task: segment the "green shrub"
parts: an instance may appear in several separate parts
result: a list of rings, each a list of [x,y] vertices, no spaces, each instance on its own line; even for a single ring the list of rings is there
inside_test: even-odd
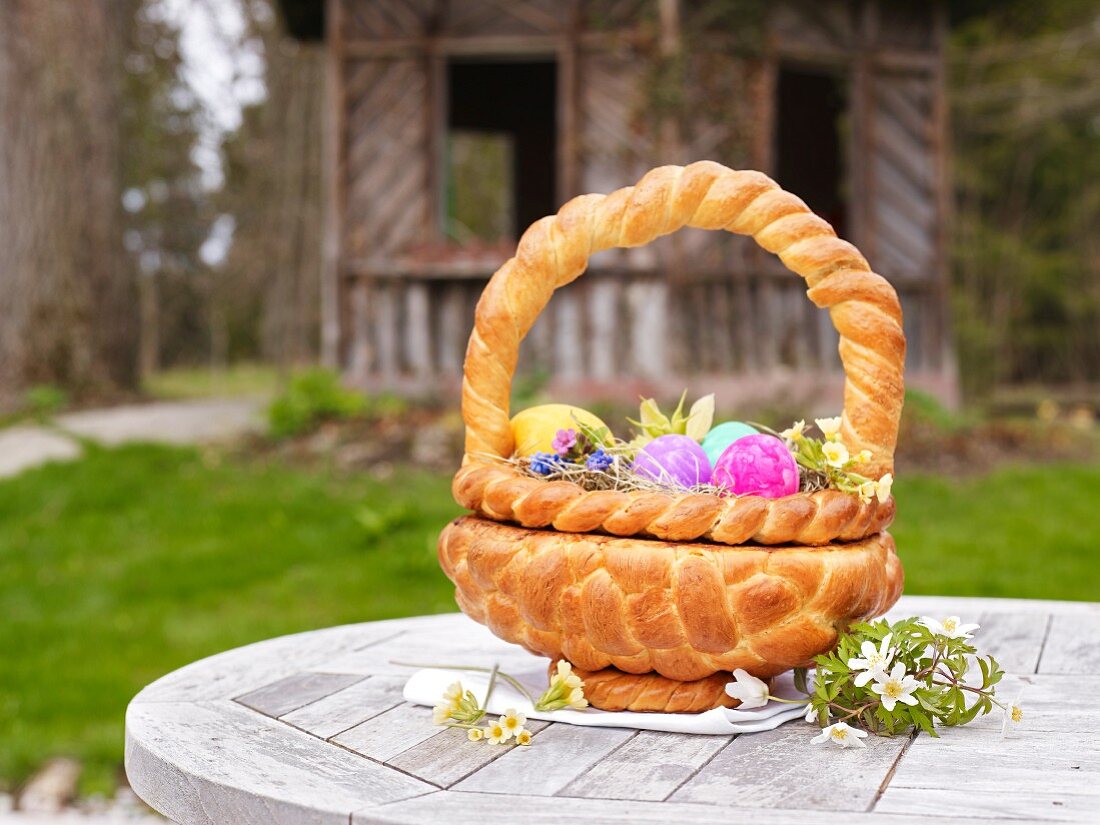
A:
[[[61,411],[67,406],[69,401],[68,396],[64,390],[52,385],[40,385],[27,390],[24,396],[24,404],[26,411],[29,416],[39,420],[47,419]]]
[[[269,430],[274,438],[286,438],[309,431],[325,421],[351,419],[362,415],[366,412],[367,402],[365,395],[342,386],[338,374],[324,369],[311,369],[293,377],[282,394],[273,401],[268,410]]]
[[[903,414],[906,424],[913,425],[930,426],[944,433],[949,433],[959,430],[967,424],[966,417],[947,408],[932,394],[918,389],[908,388],[905,392]]]

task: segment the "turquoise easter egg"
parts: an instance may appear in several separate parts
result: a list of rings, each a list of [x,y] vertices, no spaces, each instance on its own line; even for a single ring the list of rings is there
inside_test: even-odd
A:
[[[728,421],[713,427],[704,438],[701,444],[713,468],[726,448],[739,439],[749,435],[758,434],[757,430],[751,426],[742,422]]]

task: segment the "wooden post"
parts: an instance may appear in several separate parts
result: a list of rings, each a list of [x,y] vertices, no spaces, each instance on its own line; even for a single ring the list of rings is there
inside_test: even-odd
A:
[[[875,255],[873,209],[874,187],[870,165],[874,156],[874,146],[872,53],[875,35],[874,0],[865,0],[860,4],[856,32],[855,52],[851,78],[851,110],[852,134],[849,151],[849,165],[852,177],[851,220],[851,239],[873,263]]]
[[[340,14],[342,0],[326,0],[326,36],[328,47],[326,66],[326,106],[324,120],[324,160],[325,211],[322,247],[321,322],[321,347],[322,363],[330,368],[340,368],[342,359],[342,310],[344,286],[341,260],[346,177],[345,156],[346,136],[345,112],[343,38]]]
[[[558,127],[559,145],[557,199],[562,203],[578,194],[580,186],[579,107],[579,75],[578,44],[581,21],[579,0],[569,0],[566,24],[558,51],[558,109],[559,123]]]
[[[957,392],[957,371],[953,356],[954,352],[948,295],[948,269],[950,264],[948,227],[953,224],[952,179],[950,164],[950,135],[946,85],[946,50],[948,31],[947,11],[944,3],[938,1],[933,10],[933,46],[936,58],[933,79],[933,121],[932,136],[935,170],[936,225],[933,281],[930,304],[936,319],[934,327],[935,344],[932,348],[935,369],[943,376],[953,395]]]

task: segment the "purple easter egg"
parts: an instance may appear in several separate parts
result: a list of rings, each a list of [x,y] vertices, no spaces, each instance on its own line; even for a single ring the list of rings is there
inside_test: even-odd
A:
[[[669,434],[657,437],[646,445],[636,456],[633,467],[635,472],[644,477],[658,482],[674,484],[686,488],[709,483],[711,476],[711,467],[705,452],[697,441],[685,435]]]
[[[712,483],[737,495],[757,495],[767,498],[780,498],[798,492],[800,481],[796,461],[783,441],[771,435],[758,434],[741,437],[724,450],[714,465]]]

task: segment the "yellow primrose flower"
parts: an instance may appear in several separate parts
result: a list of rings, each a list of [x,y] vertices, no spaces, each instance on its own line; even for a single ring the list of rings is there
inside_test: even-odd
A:
[[[870,461],[872,457],[871,450],[864,449],[859,452],[857,456],[857,460],[864,463]]]
[[[504,744],[512,736],[511,732],[505,729],[499,721],[487,724],[484,734],[488,741],[494,744]]]
[[[467,733],[467,737],[469,741],[476,742],[480,741],[484,739],[484,731],[480,728],[470,728]]]
[[[893,482],[893,477],[891,473],[886,473],[878,480],[876,487],[876,493],[879,501],[884,503],[890,496]]]
[[[449,704],[437,704],[433,709],[433,723],[438,725],[445,724],[451,717],[453,706]]]
[[[802,439],[805,426],[805,420],[799,420],[793,424],[790,428],[783,430],[780,434],[784,439],[796,442]]]
[[[460,681],[456,681],[449,686],[443,693],[443,700],[453,706],[457,706],[463,697],[464,691]]]
[[[583,682],[572,670],[571,663],[561,658],[557,663],[557,677],[561,679],[567,687],[573,689],[583,687]]]
[[[569,707],[579,709],[587,707],[588,703],[584,698],[583,689],[584,683],[577,674],[573,673],[571,665],[568,661],[558,660],[556,667],[557,672],[551,676],[548,688],[535,703],[536,710],[545,711],[551,711]]]
[[[822,451],[826,460],[826,463],[835,468],[841,468],[848,464],[850,460],[848,449],[841,443],[836,441],[828,441],[822,445]]]
[[[864,504],[868,504],[873,500],[877,493],[878,485],[875,481],[869,481],[860,485],[858,493],[861,501]]]
[[[839,434],[842,418],[838,416],[836,417],[819,419],[815,419],[815,423],[824,436],[827,441],[835,441]]]
[[[584,695],[583,691],[579,686],[570,692],[568,699],[568,707],[575,709],[583,709],[588,707],[588,702]]]
[[[509,708],[499,720],[499,724],[508,732],[509,736],[512,736],[523,730],[526,719],[525,715],[517,712],[514,708]]]
[[[522,728],[515,734],[516,744],[524,746],[529,746],[532,741],[532,735],[530,731]]]

